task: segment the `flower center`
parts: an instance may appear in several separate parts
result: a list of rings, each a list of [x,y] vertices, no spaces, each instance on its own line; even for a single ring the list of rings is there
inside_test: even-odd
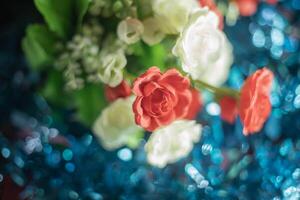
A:
[[[149,96],[151,104],[149,112],[150,113],[155,116],[160,116],[168,113],[172,110],[173,106],[173,103],[171,97],[170,99],[170,94],[168,91],[161,89],[157,89]]]

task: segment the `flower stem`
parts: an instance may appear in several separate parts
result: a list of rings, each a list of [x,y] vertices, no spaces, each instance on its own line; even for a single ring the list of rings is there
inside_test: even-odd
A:
[[[239,91],[226,87],[216,87],[205,82],[198,80],[194,80],[194,85],[195,85],[197,89],[204,89],[212,93],[213,93],[218,96],[228,96],[232,97],[236,99],[238,99],[240,95]]]

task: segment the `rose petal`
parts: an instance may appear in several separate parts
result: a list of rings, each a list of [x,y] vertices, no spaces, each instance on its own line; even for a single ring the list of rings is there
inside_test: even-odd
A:
[[[188,78],[183,76],[175,69],[169,69],[162,75],[158,81],[158,83],[167,87],[172,87],[176,90],[177,90],[181,91],[189,88],[190,86],[190,82]]]
[[[149,82],[158,80],[161,76],[160,70],[156,67],[150,67],[145,73],[141,75],[134,81],[133,85],[133,89],[132,89],[135,95],[139,96],[143,96],[143,88],[145,84]]]
[[[187,115],[189,108],[190,105],[192,101],[192,94],[190,90],[186,90],[183,92],[178,94],[178,102],[176,106],[175,105],[174,110],[176,114],[177,118],[183,118]]]

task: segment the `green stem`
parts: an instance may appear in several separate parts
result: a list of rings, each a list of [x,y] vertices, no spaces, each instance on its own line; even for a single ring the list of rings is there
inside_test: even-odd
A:
[[[194,84],[197,89],[204,89],[216,95],[217,96],[228,96],[232,97],[236,99],[238,99],[240,95],[239,92],[239,91],[226,87],[216,87],[205,82],[198,80],[194,80]]]

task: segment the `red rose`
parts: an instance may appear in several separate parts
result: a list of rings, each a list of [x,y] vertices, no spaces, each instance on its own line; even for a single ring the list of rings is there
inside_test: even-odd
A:
[[[205,7],[207,7],[217,15],[219,19],[219,29],[222,30],[224,26],[223,17],[222,13],[219,10],[214,1],[215,0],[199,0],[200,5],[203,7],[207,6]]]
[[[243,131],[244,135],[248,135],[250,133],[258,132],[262,127],[264,123],[267,119],[270,113],[271,109],[271,105],[269,95],[271,89],[271,85],[273,80],[273,73],[266,68],[262,69],[258,70],[253,74],[247,78],[241,90],[240,103],[239,113],[241,120],[244,125]]]
[[[219,102],[221,109],[221,119],[229,123],[233,123],[238,113],[238,101],[234,98],[228,96],[223,96]]]
[[[108,101],[111,102],[119,98],[124,98],[130,96],[131,92],[131,89],[127,82],[123,81],[117,86],[115,87],[106,86],[105,89],[105,96]]]
[[[253,15],[256,11],[257,10],[258,0],[237,0],[236,2],[241,16],[249,16]]]
[[[169,124],[176,119],[180,118],[184,118],[188,113],[190,105],[192,101],[192,93],[190,89],[190,83],[189,79],[183,76],[175,69],[171,69],[162,74],[157,67],[152,67],[146,71],[146,72],[136,79],[133,85],[133,93],[137,96],[133,104],[133,110],[135,115],[135,119],[136,123],[148,131],[152,131],[161,126]]]
[[[192,95],[192,100],[190,105],[186,116],[185,117],[186,119],[190,119],[191,120],[195,118],[200,110],[201,110],[203,104],[202,101],[199,91],[195,89],[191,89]]]

